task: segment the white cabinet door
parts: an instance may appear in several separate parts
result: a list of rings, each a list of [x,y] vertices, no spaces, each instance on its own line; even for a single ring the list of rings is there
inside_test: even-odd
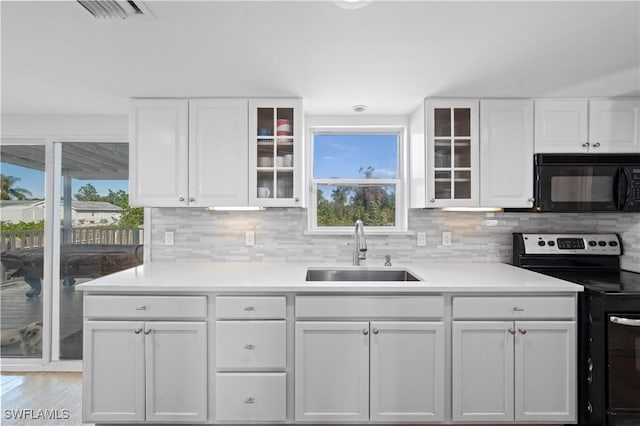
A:
[[[369,418],[369,322],[316,322],[295,322],[295,421],[327,421],[336,423],[343,422],[367,422]]]
[[[588,133],[588,100],[545,100],[535,101],[535,153],[571,153],[575,152],[584,153],[588,152],[589,142]]]
[[[540,322],[524,321],[515,323],[516,332],[515,341],[515,420],[529,422],[563,422],[570,423],[576,420],[576,345],[575,322],[565,321],[544,321]]]
[[[189,101],[189,205],[198,207],[217,206],[247,206],[248,199],[248,101],[243,99],[223,99],[202,99]]]
[[[129,131],[130,132],[129,143],[130,156],[129,161],[130,196],[129,201],[132,206],[181,207],[188,206],[188,101],[179,99],[140,99],[131,101]]]
[[[147,421],[184,422],[198,422],[207,420],[207,329],[206,322],[146,322],[145,327],[146,377],[146,391]]]
[[[529,100],[513,99],[515,100],[480,100],[480,161],[481,167],[480,182],[480,206],[492,207],[524,208],[533,206],[533,102]]]
[[[485,422],[500,421],[513,421],[514,417],[514,351],[513,336],[510,332],[513,328],[513,322],[509,321],[452,321],[452,421],[467,422],[481,421]]]
[[[427,99],[425,108],[426,112],[427,155],[427,188],[426,207],[448,207],[452,206],[477,207],[479,202],[479,122],[478,107],[479,103],[477,99]]]
[[[119,321],[86,321],[84,325],[83,338],[83,420],[90,422],[125,422],[145,420],[145,372],[143,322]]]
[[[249,204],[254,206],[273,207],[304,207],[303,190],[304,152],[302,99],[250,99],[249,107]]]
[[[610,101],[598,100],[590,101],[589,108],[589,127],[590,151],[594,153],[623,153],[640,152],[640,121],[639,117],[640,101],[636,100],[614,100]]]
[[[370,354],[371,364],[370,389],[371,407],[370,411],[371,421],[382,422],[435,422],[444,420],[444,373],[445,369],[444,358],[444,325],[440,322],[371,322]]]

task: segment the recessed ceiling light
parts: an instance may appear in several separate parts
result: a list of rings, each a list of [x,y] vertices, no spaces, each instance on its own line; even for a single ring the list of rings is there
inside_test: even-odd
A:
[[[357,9],[362,8],[366,6],[374,0],[334,0],[334,3],[338,6],[345,9]]]
[[[367,110],[368,106],[363,104],[358,104],[360,105],[355,105],[352,107],[353,111],[358,112],[363,112]]]

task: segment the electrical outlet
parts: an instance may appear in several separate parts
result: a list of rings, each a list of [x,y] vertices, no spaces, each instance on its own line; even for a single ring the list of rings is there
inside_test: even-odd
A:
[[[248,246],[254,246],[255,242],[255,232],[253,231],[246,231],[245,234],[245,245]]]
[[[174,232],[172,231],[165,231],[164,237],[164,241],[165,245],[171,246],[174,245]]]
[[[449,247],[451,246],[452,240],[452,233],[448,231],[444,231],[443,233],[442,231],[442,246]]]
[[[422,247],[426,246],[426,232],[417,232],[417,246],[421,246]]]

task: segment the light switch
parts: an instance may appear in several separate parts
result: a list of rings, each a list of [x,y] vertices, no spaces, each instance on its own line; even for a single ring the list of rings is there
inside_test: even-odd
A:
[[[422,247],[426,246],[426,232],[417,232],[417,246],[421,246]]]

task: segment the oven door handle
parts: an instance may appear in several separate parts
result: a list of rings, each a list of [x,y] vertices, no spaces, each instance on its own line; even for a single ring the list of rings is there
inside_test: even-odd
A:
[[[610,318],[610,322],[622,325],[630,326],[635,327],[640,327],[640,319],[632,319],[619,317],[615,316],[611,316]]]

